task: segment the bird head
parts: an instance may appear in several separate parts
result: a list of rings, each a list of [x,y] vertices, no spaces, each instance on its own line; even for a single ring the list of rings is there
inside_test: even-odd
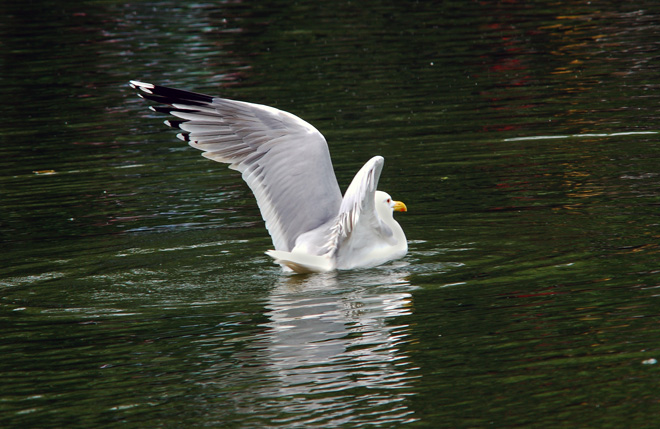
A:
[[[375,191],[375,202],[378,213],[382,216],[383,214],[388,213],[392,215],[394,211],[404,212],[408,211],[406,205],[402,202],[393,200],[391,196],[385,192],[379,191]]]

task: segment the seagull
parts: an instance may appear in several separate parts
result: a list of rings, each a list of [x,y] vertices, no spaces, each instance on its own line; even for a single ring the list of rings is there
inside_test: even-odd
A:
[[[383,156],[375,156],[366,162],[353,179],[343,197],[334,172],[326,139],[316,128],[293,114],[269,106],[222,98],[131,80],[130,85],[142,98],[161,104],[149,107],[153,111],[172,115],[178,119],[165,121],[166,125],[183,131],[176,136],[202,152],[203,156],[214,161],[229,164],[229,168],[240,172],[253,193],[275,248],[265,252],[287,272],[310,273],[373,267],[404,256],[408,249],[405,233],[393,216],[394,211],[407,212],[404,202],[394,201],[390,195],[376,189],[384,163]]]

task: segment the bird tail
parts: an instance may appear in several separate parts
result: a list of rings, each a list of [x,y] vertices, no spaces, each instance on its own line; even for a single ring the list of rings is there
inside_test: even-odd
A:
[[[335,268],[331,258],[324,256],[317,256],[304,253],[280,251],[276,250],[270,250],[264,253],[273,258],[276,263],[297,273],[315,273],[331,271]]]

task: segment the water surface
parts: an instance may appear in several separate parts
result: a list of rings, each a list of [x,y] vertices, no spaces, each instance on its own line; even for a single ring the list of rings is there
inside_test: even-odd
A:
[[[124,424],[134,427],[485,427],[649,427],[659,412],[659,236],[658,18],[652,3],[591,2],[564,4],[501,2],[427,3],[335,2],[209,3],[141,2],[67,2],[2,4],[0,68],[5,96],[0,151],[0,235],[3,245],[0,269],[0,372],[0,421],[3,427],[100,427]],[[307,276],[286,276],[262,253],[272,246],[253,198],[239,176],[182,144],[125,84],[131,78],[275,106],[303,117],[326,135],[342,190],[365,161],[377,153],[387,160],[379,187],[407,203],[410,212],[397,217],[408,235],[410,252],[403,260],[372,269]]]

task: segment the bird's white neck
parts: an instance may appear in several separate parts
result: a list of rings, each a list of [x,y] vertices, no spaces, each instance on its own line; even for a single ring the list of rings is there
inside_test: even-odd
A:
[[[407,244],[407,240],[402,228],[396,220],[395,220],[391,214],[389,217],[380,218],[393,230],[394,239],[396,240],[395,248],[395,252],[405,254],[408,248]]]
[[[392,209],[385,205],[376,203],[376,210],[381,221],[387,225],[393,231],[393,241],[395,241],[394,247],[391,252],[399,255],[398,258],[406,253],[408,248],[407,244],[407,240],[402,228],[394,218],[394,214]]]

